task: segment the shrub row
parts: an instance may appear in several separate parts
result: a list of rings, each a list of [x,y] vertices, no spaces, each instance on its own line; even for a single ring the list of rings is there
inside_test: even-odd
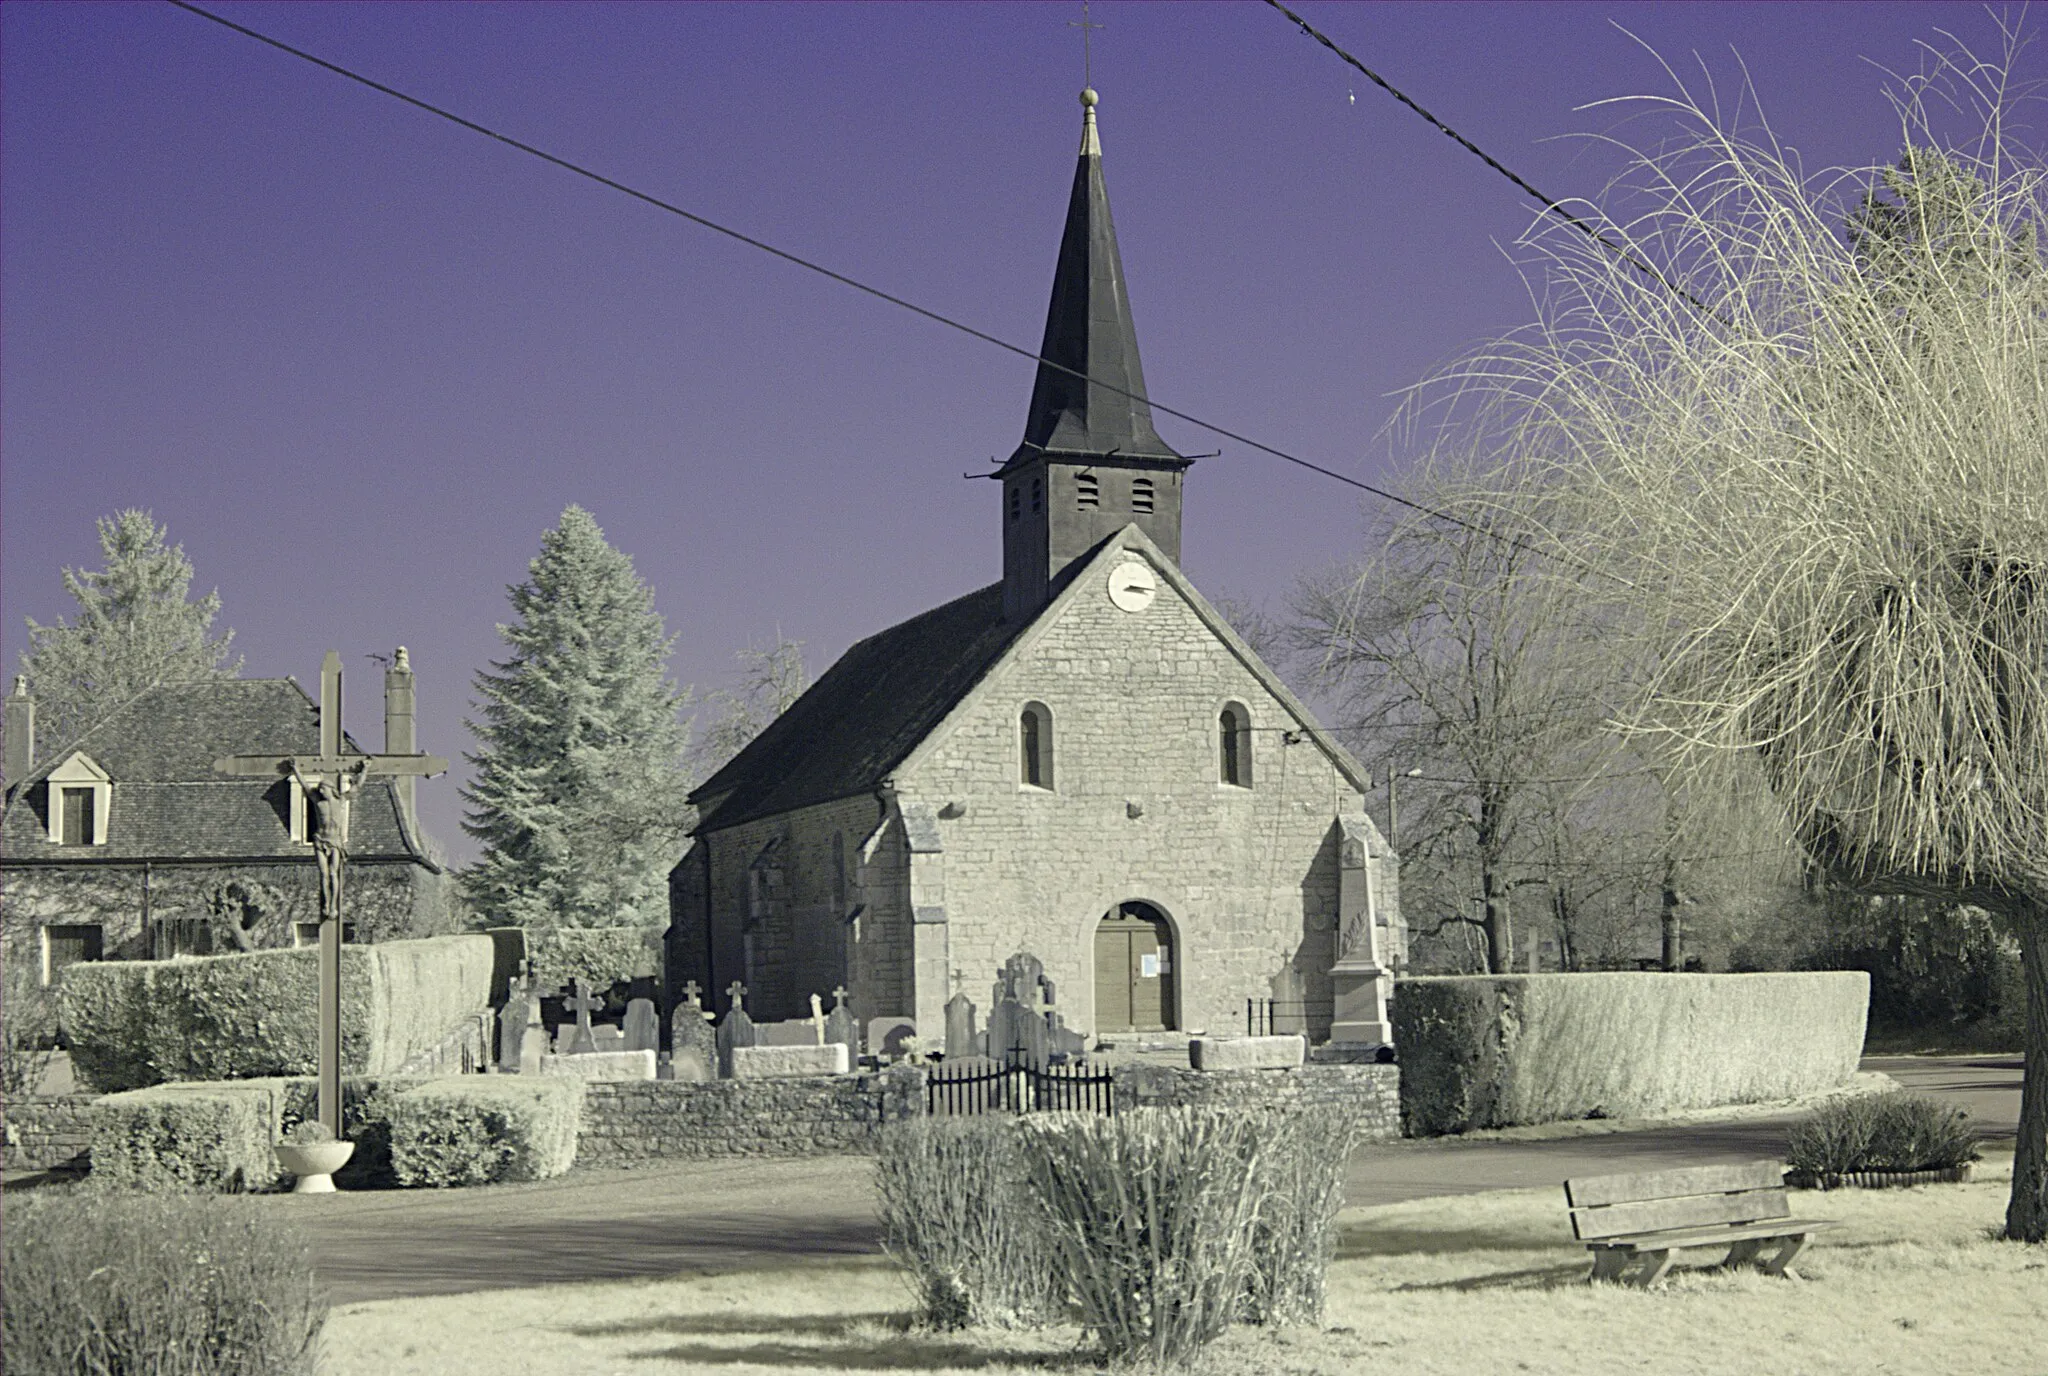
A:
[[[909,1269],[928,1323],[940,1327],[1043,1324],[1072,1309],[1112,1362],[1145,1361],[1162,1368],[1180,1364],[1234,1322],[1318,1323],[1351,1132],[1349,1115],[1330,1107],[1284,1113],[1172,1107],[1111,1116],[1044,1114],[1022,1118],[924,1119],[889,1126],[882,1135],[877,1171],[886,1249]]]
[[[1693,1108],[1794,1098],[1845,1083],[1855,1070],[1864,1040],[1869,981],[1860,971],[1721,975],[1625,973],[1415,978],[1398,982],[1392,1009],[1396,1045],[1401,1049],[1403,1111],[1407,1136],[1419,1136],[1592,1117],[1634,1117]]]
[[[96,1191],[75,1191],[53,1196],[9,1197],[4,1236],[4,1301],[0,1322],[8,1376],[95,1376],[146,1372],[156,1376],[311,1376],[327,1311],[304,1242],[280,1222],[239,1201],[106,1195]]]
[[[568,985],[580,976],[593,991],[604,991],[619,983],[656,975],[661,967],[661,929],[657,927],[628,926],[599,928],[530,928],[525,931],[526,955],[539,989],[545,994]]]
[[[67,967],[58,982],[61,1018],[77,1077],[92,1088],[111,1093],[173,1080],[221,1080],[309,1074],[316,1065],[318,951],[304,948],[160,961],[81,962]],[[492,965],[491,938],[467,935],[342,948],[343,1067],[357,1074],[387,1074],[445,1039],[452,1026],[487,1009]]]
[[[582,1083],[574,1078],[460,1076],[425,1080],[351,1078],[343,1082],[343,1134],[358,1148],[336,1179],[344,1187],[445,1186],[543,1179],[564,1173],[573,1163],[581,1116]],[[92,1178],[115,1189],[233,1193],[267,1189],[282,1183],[272,1147],[298,1124],[316,1113],[317,1085],[311,1078],[169,1084],[102,1097],[92,1107]]]

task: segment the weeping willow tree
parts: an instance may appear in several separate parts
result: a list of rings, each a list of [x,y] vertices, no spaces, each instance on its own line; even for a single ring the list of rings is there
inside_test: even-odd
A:
[[[1566,579],[1634,649],[1627,702],[1612,724],[1703,781],[1736,755],[1760,767],[1809,859],[1833,885],[1856,893],[1927,895],[1982,907],[2020,938],[2027,985],[2026,1073],[2007,1236],[2037,1243],[2048,1237],[2048,265],[2043,262],[2044,165],[2010,136],[2009,72],[2020,47],[2009,33],[2004,59],[1986,63],[1953,51],[1894,89],[1905,151],[1895,165],[1809,177],[1765,129],[1740,127],[1685,90],[1654,102],[1683,132],[1649,152],[1630,151],[1630,169],[1585,216],[1605,242],[1554,219],[1527,239],[1542,280],[1538,323],[1449,375],[1450,395],[1472,406],[1454,432],[1462,451],[1478,436],[1494,459],[1493,497],[1546,552],[1549,576]],[[1971,137],[1945,142],[1936,124],[1965,114]]]

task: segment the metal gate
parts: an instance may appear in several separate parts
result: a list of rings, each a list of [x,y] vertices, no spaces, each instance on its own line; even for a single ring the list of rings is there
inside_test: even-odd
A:
[[[1109,1114],[1115,1113],[1113,1074],[1106,1068],[1096,1069],[1083,1064],[1051,1065],[1042,1070],[977,1057],[928,1067],[926,1083],[926,1112],[933,1115],[969,1116],[996,1112],[1073,1111]]]

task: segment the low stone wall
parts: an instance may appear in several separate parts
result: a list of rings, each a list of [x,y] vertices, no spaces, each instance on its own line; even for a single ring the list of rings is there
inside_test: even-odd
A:
[[[10,1170],[86,1169],[91,1132],[89,1110],[98,1095],[83,1093],[64,1095],[35,1095],[9,1099],[4,1106],[4,1167]]]
[[[899,1066],[883,1072],[841,1076],[705,1082],[595,1082],[588,1084],[577,1160],[578,1166],[619,1166],[666,1160],[724,1157],[793,1157],[871,1152],[881,1126],[925,1111],[925,1072],[918,1066]],[[1333,1104],[1353,1109],[1362,1140],[1387,1140],[1400,1136],[1399,1069],[1391,1065],[1311,1065],[1294,1069],[1199,1072],[1183,1068],[1129,1065],[1115,1067],[1112,1089],[1117,1109],[1212,1104],[1250,1110]]]
[[[797,1157],[871,1151],[881,1123],[923,1111],[923,1074],[912,1066],[876,1073],[823,1077],[713,1081],[590,1082],[587,1086],[577,1166],[619,1166],[659,1160],[746,1156]]]
[[[1400,1073],[1398,1065],[1308,1065],[1289,1069],[1210,1071],[1140,1065],[1117,1067],[1114,1089],[1117,1109],[1187,1105],[1218,1105],[1248,1110],[1338,1105],[1352,1110],[1361,1141],[1395,1140],[1401,1136]]]

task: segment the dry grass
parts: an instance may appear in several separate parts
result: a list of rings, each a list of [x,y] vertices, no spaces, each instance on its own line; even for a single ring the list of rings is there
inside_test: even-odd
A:
[[[1221,1376],[1249,1373],[1438,1373],[1658,1371],[1659,1376],[1768,1370],[1778,1375],[1968,1372],[1975,1376],[2048,1376],[2039,1318],[2048,1308],[2048,1250],[1992,1240],[2003,1212],[2009,1157],[1987,1161],[1979,1184],[1795,1195],[1795,1212],[1844,1222],[1802,1257],[1803,1281],[1776,1281],[1753,1272],[1682,1271],[1655,1293],[1585,1284],[1585,1251],[1571,1241],[1560,1190],[1497,1192],[1346,1211],[1331,1279],[1326,1330],[1232,1330],[1194,1368]],[[879,1257],[871,1261],[621,1284],[576,1285],[342,1306],[327,1328],[331,1376],[461,1373],[802,1373],[900,1370],[991,1373],[1093,1370],[1074,1331],[932,1333],[907,1328],[915,1303],[900,1271]]]

